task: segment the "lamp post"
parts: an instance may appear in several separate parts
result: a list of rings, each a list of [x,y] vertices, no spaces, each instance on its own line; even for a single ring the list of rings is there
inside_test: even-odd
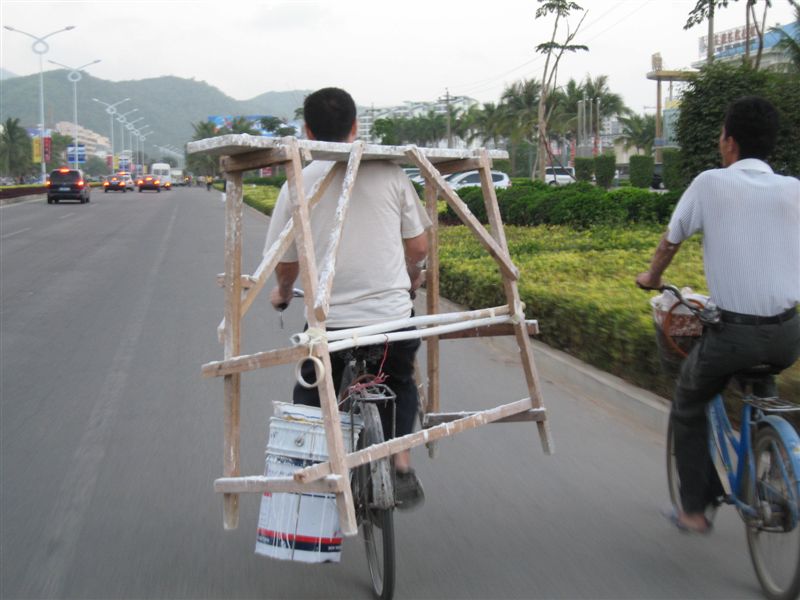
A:
[[[125,151],[125,129],[127,122],[127,116],[135,112],[138,112],[138,108],[135,108],[122,114],[118,114],[116,118],[117,122],[120,123],[121,141],[121,146],[120,157]],[[120,160],[121,163],[121,157]]]
[[[73,85],[73,146],[74,158],[73,165],[76,170],[78,167],[78,130],[77,107],[77,82],[82,79],[81,70],[91,65],[102,62],[98,59],[79,67],[70,67],[52,60],[47,61],[53,64],[71,70],[68,75],[68,79]]]
[[[142,121],[145,117],[140,117],[136,119],[127,123],[125,127],[129,133],[129,137],[131,153],[131,158],[132,166],[135,165],[133,140],[135,128],[135,123]],[[131,169],[134,171],[136,169]]]
[[[49,51],[49,44],[44,40],[58,33],[74,29],[76,26],[69,26],[52,32],[40,37],[24,31],[19,30],[5,24],[4,29],[14,32],[20,33],[34,39],[32,46],[33,52],[37,54],[39,58],[40,82],[40,117],[41,123],[40,128],[41,170],[41,182],[44,183],[47,177],[46,170],[44,133],[45,128],[44,101],[43,64],[42,59],[43,55]]]
[[[111,170],[113,174],[114,168],[115,149],[114,146],[114,116],[116,113],[116,107],[125,102],[130,100],[129,97],[112,104],[103,101],[93,97],[92,100],[106,106],[105,111],[109,116],[110,120],[111,150]]]
[[[145,159],[145,153],[144,155],[145,148],[145,144],[147,137],[153,133],[153,132],[149,125],[145,125],[139,129],[139,136],[141,159],[142,165],[144,171],[145,167],[144,163]],[[145,130],[149,128],[149,131]]]

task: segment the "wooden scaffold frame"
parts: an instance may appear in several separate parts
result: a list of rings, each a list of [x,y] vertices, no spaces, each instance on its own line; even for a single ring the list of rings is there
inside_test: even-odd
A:
[[[529,336],[538,332],[536,320],[526,321],[517,283],[519,272],[510,257],[491,175],[492,158],[507,158],[505,151],[444,149],[309,141],[289,137],[277,139],[241,135],[221,136],[188,143],[187,152],[217,155],[226,178],[225,221],[225,272],[220,277],[225,293],[224,317],[217,330],[224,347],[224,359],[202,365],[203,376],[224,378],[224,476],[214,482],[214,490],[224,494],[223,526],[229,530],[238,527],[238,494],[250,492],[335,492],[342,533],[355,536],[357,525],[349,478],[349,469],[419,446],[491,422],[536,421],[543,450],[549,454],[553,448]],[[350,197],[360,164],[365,160],[386,160],[417,165],[425,181],[424,202],[431,221],[426,279],[427,314],[403,320],[327,333],[325,325],[336,264],[336,255]],[[299,470],[291,477],[240,476],[240,420],[241,374],[247,371],[301,361],[311,356],[319,360],[325,372],[318,378],[329,460]],[[346,453],[331,373],[330,352],[398,338],[402,336],[427,339],[427,386],[420,386],[423,429],[362,450]],[[529,393],[528,397],[487,410],[450,413],[440,411],[439,340],[499,335],[515,335]],[[507,303],[496,308],[440,314],[437,201],[442,197],[498,264]],[[297,246],[309,331],[322,331],[322,335],[311,340],[306,333],[292,336],[293,346],[241,356],[242,319],[291,243]],[[242,275],[242,172],[272,165],[285,166],[293,216],[252,275]],[[338,174],[345,171],[329,246],[320,271],[316,262],[308,215]],[[489,225],[488,232],[444,179],[445,174],[474,169],[479,171]],[[306,197],[302,179],[302,163],[313,159],[335,161]],[[415,324],[417,331],[385,333]]]

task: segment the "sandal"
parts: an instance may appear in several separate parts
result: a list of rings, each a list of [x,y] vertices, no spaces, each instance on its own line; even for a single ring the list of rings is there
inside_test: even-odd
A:
[[[706,517],[704,517],[706,527],[702,529],[698,529],[687,525],[680,520],[679,514],[675,508],[661,510],[661,514],[676,528],[684,534],[707,536],[713,531],[713,523]]]

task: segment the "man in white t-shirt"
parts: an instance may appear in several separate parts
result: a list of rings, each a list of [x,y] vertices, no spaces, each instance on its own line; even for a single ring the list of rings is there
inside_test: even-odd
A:
[[[326,326],[329,330],[363,326],[410,317],[413,313],[411,293],[420,285],[422,266],[428,250],[426,229],[432,225],[409,179],[398,165],[383,161],[364,161],[360,165],[352,192],[339,246]],[[339,88],[324,88],[308,96],[304,103],[305,130],[308,139],[333,142],[354,142],[357,134],[356,107],[350,95]],[[412,431],[418,407],[418,394],[414,378],[414,359],[420,339],[389,343],[385,353],[382,345],[376,353],[375,368],[381,367],[388,377],[386,382],[397,395],[395,434],[400,437]],[[310,215],[310,225],[317,264],[321,264],[328,247],[344,174],[338,174]],[[399,508],[409,508],[420,503],[424,497],[419,481],[410,465],[410,452],[406,451],[395,455],[396,493]],[[271,293],[271,303],[280,311],[291,301],[293,285],[299,273],[297,250],[293,244],[276,267],[277,285]],[[272,214],[264,252],[271,247],[292,215],[288,189],[284,184]],[[316,182],[323,177],[330,163],[325,161],[315,161],[303,168],[303,183],[307,195]],[[319,391],[295,385],[294,403],[319,406]],[[345,360],[341,352],[331,355],[335,390],[339,387]],[[307,360],[301,369],[305,381],[316,380],[313,364]],[[382,411],[385,438],[391,437],[390,416]]]
[[[725,387],[732,375],[760,364],[769,364],[779,370],[791,366],[800,355],[800,321],[796,308],[800,300],[800,180],[775,174],[765,160],[775,146],[780,115],[772,104],[760,97],[744,97],[733,102],[728,108],[718,143],[724,168],[708,170],[697,176],[681,197],[647,272],[639,274],[635,282],[644,289],[659,289],[663,273],[685,239],[697,232],[703,232],[704,268],[712,301],[721,309],[722,328],[708,329],[683,364],[676,386],[671,414],[683,512],[670,516],[679,529],[706,534],[712,526],[705,513],[724,493],[709,453],[706,404]]]

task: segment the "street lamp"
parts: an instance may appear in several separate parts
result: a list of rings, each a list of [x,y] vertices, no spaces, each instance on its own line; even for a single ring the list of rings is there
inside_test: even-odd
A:
[[[70,67],[52,60],[47,61],[53,64],[71,70],[68,75],[68,79],[73,85],[73,144],[74,160],[73,165],[76,170],[78,167],[78,130],[77,107],[77,82],[82,79],[81,70],[91,65],[102,62],[98,59],[79,67]]]
[[[145,169],[144,160],[145,162],[145,157],[144,153],[145,149],[145,142],[148,136],[152,134],[153,132],[149,125],[145,125],[139,128],[140,153],[143,170]]]
[[[131,160],[134,166],[135,165],[134,156],[135,155],[134,151],[133,140],[135,128],[134,124],[143,120],[144,120],[144,117],[140,117],[136,119],[127,123],[125,127],[129,133],[129,137],[131,153]]]
[[[115,165],[114,162],[115,157],[114,138],[114,116],[116,113],[116,107],[125,102],[130,100],[130,98],[126,98],[115,103],[111,104],[93,97],[92,100],[105,106],[105,112],[110,116],[111,154],[111,170],[113,173]]]
[[[127,121],[126,117],[134,112],[138,112],[139,108],[135,108],[123,114],[117,114],[116,121],[120,123],[121,141],[121,146],[120,156],[126,151],[125,146],[125,128]],[[120,160],[121,163],[121,157]]]
[[[69,26],[52,32],[40,37],[14,28],[4,24],[5,29],[13,32],[17,32],[30,37],[35,40],[32,45],[32,51],[39,56],[40,80],[40,118],[41,122],[40,137],[41,161],[41,182],[45,183],[47,176],[46,171],[44,131],[45,127],[44,118],[44,96],[43,67],[42,56],[49,51],[49,44],[44,40],[58,33],[74,29],[76,26]]]

